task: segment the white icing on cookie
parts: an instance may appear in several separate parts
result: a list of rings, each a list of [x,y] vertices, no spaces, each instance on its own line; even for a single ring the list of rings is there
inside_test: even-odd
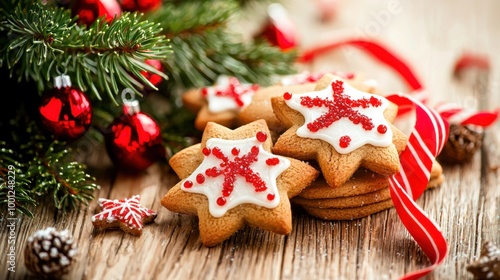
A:
[[[202,194],[208,197],[209,210],[213,217],[221,217],[229,210],[241,204],[250,203],[268,208],[274,208],[280,203],[280,199],[276,180],[279,175],[290,166],[290,161],[286,158],[272,154],[263,149],[262,145],[267,137],[264,133],[260,132],[255,137],[239,140],[230,140],[215,138],[210,139],[206,142],[206,146],[203,150],[204,159],[198,168],[180,185],[183,191]]]
[[[306,138],[319,139],[327,142],[333,146],[338,153],[347,154],[366,144],[381,147],[386,147],[392,144],[392,130],[383,113],[390,103],[384,97],[360,91],[339,79],[333,79],[331,85],[322,90],[293,95],[286,92],[284,96],[286,103],[289,107],[301,113],[305,119],[305,123],[297,131],[298,136]]]

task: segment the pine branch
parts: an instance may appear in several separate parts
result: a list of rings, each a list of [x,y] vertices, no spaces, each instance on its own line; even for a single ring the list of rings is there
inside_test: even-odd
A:
[[[79,26],[69,10],[40,2],[7,0],[0,0],[0,69],[2,84],[12,84],[12,80],[17,79],[16,89],[22,95],[15,95],[19,104],[4,104],[0,114],[7,116],[8,120],[0,119],[0,130],[10,132],[0,138],[0,204],[8,202],[8,178],[5,172],[11,166],[15,166],[20,179],[16,181],[16,210],[27,215],[32,215],[31,210],[42,196],[52,196],[54,207],[64,212],[93,199],[92,192],[100,186],[95,184],[95,179],[85,172],[86,167],[74,160],[75,152],[65,143],[56,141],[50,136],[44,134],[36,124],[39,94],[47,89],[53,88],[52,79],[63,73],[70,76],[74,86],[88,93],[93,103],[93,123],[89,133],[102,132],[121,111],[122,103],[115,97],[125,88],[131,88],[141,100],[141,110],[153,116],[160,126],[165,145],[170,154],[196,142],[201,133],[194,128],[194,114],[183,107],[179,97],[186,88],[210,85],[221,75],[235,76],[243,81],[265,85],[276,75],[283,75],[295,73],[293,66],[296,56],[293,52],[283,52],[265,41],[243,42],[241,36],[229,32],[227,26],[250,1],[232,0],[199,1],[189,0],[184,1],[166,0],[161,9],[148,14],[124,13],[109,24],[100,18],[89,27]],[[161,76],[166,80],[156,88],[142,74],[144,70]],[[164,72],[155,69],[144,62],[149,59],[160,60],[165,68]],[[112,102],[103,102],[102,94],[107,95]],[[25,111],[15,111],[20,103]]]
[[[166,36],[171,39],[173,54],[165,63],[171,83],[182,88],[199,87],[213,84],[219,75],[235,76],[243,81],[267,85],[272,82],[272,77],[276,75],[283,75],[295,73],[296,69],[292,66],[297,56],[295,52],[283,52],[278,48],[270,45],[264,40],[253,42],[244,42],[239,34],[229,33],[226,26],[232,16],[237,15],[239,6],[233,1],[209,1],[205,2],[186,2],[178,6],[170,5],[164,5],[163,9],[153,14],[147,14],[150,20],[160,22]]]
[[[32,217],[31,209],[38,204],[36,198],[52,196],[55,208],[60,210],[64,213],[75,208],[79,205],[85,204],[94,199],[93,191],[99,188],[94,178],[85,172],[86,166],[72,160],[72,150],[67,143],[61,142],[43,134],[38,128],[35,122],[23,117],[23,113],[16,116],[15,125],[1,128],[11,132],[0,144],[0,196],[0,204],[7,202],[8,186],[4,183],[9,181],[7,171],[11,165],[16,167],[15,193],[16,197],[16,211]]]
[[[109,24],[102,18],[97,20],[87,29],[76,24],[76,19],[71,17],[70,10],[43,5],[36,2],[26,8],[17,6],[11,14],[2,9],[2,18],[0,29],[6,34],[1,40],[2,46],[0,50],[0,67],[7,66],[11,71],[11,76],[17,76],[19,82],[25,80],[37,82],[39,92],[52,86],[52,78],[66,72],[72,79],[73,83],[83,91],[91,90],[100,100],[102,92],[106,92],[112,101],[116,103],[115,96],[124,88],[130,88],[140,95],[145,88],[157,89],[141,74],[141,70],[157,74],[167,79],[167,75],[144,62],[150,59],[164,60],[172,53],[166,37],[160,34],[162,30],[159,24],[141,19],[142,15],[138,13],[124,13]]]
[[[29,187],[31,182],[26,178],[25,174],[22,170],[23,165],[15,159],[16,156],[14,150],[8,148],[6,142],[2,141],[0,143],[0,206],[3,210],[7,210],[10,206],[9,202],[14,203],[15,210],[19,213],[33,218],[33,214],[30,210],[37,205],[35,198],[33,200],[33,194]]]

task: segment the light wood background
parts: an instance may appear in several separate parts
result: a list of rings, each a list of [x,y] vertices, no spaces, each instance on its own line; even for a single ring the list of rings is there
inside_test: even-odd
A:
[[[79,255],[66,279],[397,279],[406,273],[428,266],[429,261],[405,229],[393,208],[359,220],[347,221],[324,221],[309,216],[299,209],[294,209],[293,230],[289,236],[282,236],[252,228],[244,228],[222,244],[213,248],[206,248],[200,243],[196,217],[173,214],[160,205],[160,200],[170,187],[178,181],[176,175],[165,165],[155,164],[142,174],[134,176],[114,171],[102,147],[92,147],[89,165],[101,188],[94,196],[117,199],[140,193],[142,205],[158,212],[159,216],[154,223],[146,226],[140,238],[118,231],[95,231],[89,218],[99,210],[95,201],[88,206],[72,212],[66,216],[58,215],[49,207],[37,207],[34,219],[26,218],[19,219],[16,238],[17,258],[16,273],[7,272],[7,222],[0,220],[0,279],[31,279],[23,264],[23,249],[28,236],[37,230],[50,226],[71,231],[79,248]],[[468,108],[494,109],[500,106],[500,59],[497,53],[500,46],[500,1],[368,0],[330,1],[330,5],[339,5],[335,16],[330,22],[321,22],[316,4],[320,0],[306,1],[293,0],[283,2],[296,26],[301,48],[305,49],[345,36],[367,36],[382,40],[409,62],[431,95],[431,104],[441,101],[460,103]],[[481,245],[487,240],[500,244],[500,168],[500,123],[486,131],[482,150],[478,152],[470,163],[454,166],[444,166],[445,182],[438,188],[426,192],[417,202],[441,228],[449,244],[449,254],[443,264],[426,278],[431,279],[472,279],[472,275],[466,271],[466,265],[478,257]],[[377,79],[383,92],[408,91],[399,76],[356,49],[345,48],[324,55],[305,68],[311,71],[334,70],[362,72],[368,77]],[[459,81],[453,77],[453,64],[464,51],[472,51],[488,56],[491,63],[490,72],[470,71],[465,79]],[[254,13],[238,20],[233,27],[249,37],[262,21],[262,10],[256,9]]]

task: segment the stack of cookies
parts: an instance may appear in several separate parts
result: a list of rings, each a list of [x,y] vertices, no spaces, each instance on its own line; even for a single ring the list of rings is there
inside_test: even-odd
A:
[[[292,199],[293,203],[303,208],[309,214],[318,218],[326,220],[349,220],[361,218],[381,211],[389,208],[393,206],[388,185],[388,181],[387,177],[370,171],[364,168],[359,168],[350,179],[339,187],[335,188],[330,187],[321,176],[314,182],[297,196]],[[427,188],[433,188],[438,186],[443,182],[444,178],[441,165],[436,160],[431,171],[430,181]]]
[[[326,220],[346,220],[359,218],[393,207],[387,179],[400,170],[399,154],[406,148],[407,136],[392,124],[397,115],[398,107],[378,93],[373,83],[364,82],[352,74],[344,76],[329,74],[322,74],[283,80],[270,87],[242,84],[230,76],[212,87],[190,90],[183,97],[184,105],[198,114],[194,125],[203,132],[201,143],[185,148],[171,157],[169,163],[181,180],[168,191],[161,201],[162,205],[170,211],[198,216],[200,236],[204,245],[215,246],[246,225],[281,234],[288,234],[292,228],[292,203],[302,207],[311,215]],[[429,187],[437,186],[443,181],[441,165],[435,162]]]
[[[406,148],[407,136],[392,124],[397,114],[397,106],[384,98],[373,84],[352,74],[342,77],[331,74],[324,74],[314,82],[310,81],[302,84],[311,87],[314,83],[314,90],[307,92],[300,90],[294,91],[291,86],[298,87],[294,83],[273,87],[274,93],[268,95],[272,108],[272,118],[267,119],[268,123],[280,123],[277,137],[273,149],[274,153],[308,161],[321,172],[316,180],[290,201],[303,208],[311,215],[325,220],[345,220],[361,218],[389,208],[393,206],[387,178],[399,171],[399,154]],[[441,166],[435,161],[428,188],[438,186],[444,180]],[[243,122],[252,121],[257,115],[252,111],[244,109],[240,112],[244,115]],[[259,96],[260,111],[265,109],[264,96]]]

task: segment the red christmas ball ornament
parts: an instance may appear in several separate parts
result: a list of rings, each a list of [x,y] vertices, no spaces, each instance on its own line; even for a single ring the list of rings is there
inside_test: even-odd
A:
[[[125,11],[133,12],[135,11],[144,12],[148,12],[153,11],[158,8],[162,6],[162,1],[160,0],[120,0],[120,4],[124,12]]]
[[[54,88],[44,93],[41,99],[41,102],[38,108],[41,127],[52,134],[58,139],[66,141],[73,141],[84,135],[90,127],[92,119],[92,106],[87,96],[80,90],[71,86],[71,82],[69,76],[65,75],[61,75],[54,79]]]
[[[119,169],[124,171],[136,173],[144,170],[156,162],[165,157],[165,149],[163,145],[160,128],[154,119],[148,115],[140,111],[139,102],[133,98],[133,92],[129,89],[125,89],[122,94],[122,98],[124,103],[123,114],[116,118],[109,126],[105,134],[105,141],[107,152],[115,166]],[[131,99],[126,98],[127,93],[131,95]]]
[[[262,31],[258,33],[255,37],[262,37],[268,40],[272,45],[277,46],[284,51],[294,48],[298,45],[298,41],[297,34],[294,23],[290,19],[286,10],[280,3],[274,3],[269,5],[267,11],[267,22]]]
[[[122,9],[119,3],[115,0],[78,0],[74,1],[71,7],[72,16],[78,16],[78,22],[83,25],[87,25],[88,26],[95,22],[96,19],[103,17],[105,17],[106,21],[111,22],[115,16],[119,17],[122,13]]]
[[[163,79],[160,75],[148,72],[149,71],[141,71],[141,74],[156,87],[163,81]],[[149,59],[144,62],[149,65],[162,72],[164,71],[164,68],[160,60]]]
[[[315,2],[320,21],[325,23],[328,22],[332,21],[336,17],[339,12],[340,6],[339,0],[315,0]]]

